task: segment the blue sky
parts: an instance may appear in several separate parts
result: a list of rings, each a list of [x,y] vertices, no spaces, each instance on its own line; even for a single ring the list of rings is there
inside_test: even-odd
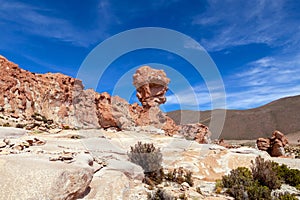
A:
[[[231,109],[245,109],[252,108],[265,104],[282,97],[300,95],[300,0],[261,0],[257,1],[243,0],[220,1],[188,0],[88,0],[84,1],[76,0],[33,0],[29,1],[5,0],[0,0],[0,54],[18,64],[23,68],[37,73],[58,72],[75,77],[82,63],[89,53],[99,44],[114,35],[127,30],[143,27],[159,27],[171,29],[182,33],[197,41],[209,54],[218,68],[224,83],[226,94],[226,108]],[[98,92],[107,91],[112,94],[118,95],[132,102],[137,101],[131,79],[134,69],[140,65],[152,63],[154,68],[164,68],[171,79],[170,90],[167,94],[168,102],[161,107],[166,111],[177,109],[207,110],[212,108],[211,103],[212,96],[207,89],[205,80],[197,72],[189,62],[175,54],[157,49],[141,49],[121,56],[108,66],[96,89]],[[106,52],[111,53],[112,49]],[[124,91],[128,92],[123,96]],[[196,98],[196,102],[191,99]]]

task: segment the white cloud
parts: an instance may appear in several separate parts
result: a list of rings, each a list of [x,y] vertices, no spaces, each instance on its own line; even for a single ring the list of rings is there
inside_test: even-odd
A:
[[[247,109],[261,106],[277,99],[290,96],[300,95],[300,54],[292,56],[294,57],[290,61],[290,57],[266,57],[249,63],[242,67],[242,69],[247,69],[240,72],[224,78],[223,80],[225,84],[226,91],[225,98],[226,96],[226,107],[229,109]],[[199,109],[203,110],[207,109],[211,109],[211,105],[212,99],[217,101],[225,96],[222,91],[222,85],[213,83],[210,92],[209,92],[204,84],[200,84],[188,89],[184,89],[175,94],[167,96],[167,105],[174,105],[179,104],[182,109]],[[214,108],[224,108],[223,102]]]
[[[254,43],[264,43],[271,46],[283,46],[286,48],[293,48],[299,44],[300,38],[300,32],[299,21],[294,20],[289,16],[289,12],[286,7],[287,2],[283,0],[271,1],[258,0],[254,1],[231,1],[227,0],[221,1],[215,1],[209,1],[209,5],[206,11],[202,14],[194,17],[193,24],[196,25],[203,26],[209,30],[212,30],[212,34],[208,37],[201,40],[201,44],[209,51],[216,51],[228,48],[233,46],[244,45]]]
[[[184,48],[189,49],[195,49],[197,50],[204,51],[204,49],[200,44],[195,41],[191,39],[189,40],[184,41]]]
[[[94,28],[89,30],[85,30],[78,26],[74,25],[74,23],[68,20],[59,17],[55,17],[52,10],[23,3],[19,2],[9,1],[0,1],[1,5],[0,10],[0,17],[2,21],[3,25],[2,26],[6,25],[6,35],[10,35],[10,37],[20,38],[22,34],[17,34],[21,32],[31,35],[55,39],[62,41],[71,43],[77,46],[82,46],[86,47],[98,41],[103,35],[104,30],[104,26],[100,23]],[[104,15],[103,10],[99,9],[99,11]]]

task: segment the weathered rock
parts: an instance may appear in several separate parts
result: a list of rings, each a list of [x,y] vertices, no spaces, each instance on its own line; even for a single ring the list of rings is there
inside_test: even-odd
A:
[[[77,165],[70,165],[62,163],[52,162],[47,161],[47,157],[45,156],[34,157],[34,158],[27,155],[17,154],[19,155],[1,156],[0,159],[0,174],[1,178],[0,185],[0,199],[76,199],[82,195],[83,195],[91,181],[93,176],[93,170],[90,168],[84,168]]]
[[[93,179],[90,185],[91,190],[88,194],[84,199],[101,199],[105,200],[116,199],[129,199],[130,189],[131,182],[129,178],[125,176],[122,172],[109,170],[102,170],[95,174]]]
[[[139,106],[134,105],[135,111],[139,110],[137,115],[133,115],[137,125],[142,126],[150,125],[159,128],[163,129],[167,135],[174,135],[179,129],[173,120],[160,110],[159,105],[166,102],[165,92],[166,93],[168,89],[167,85],[169,84],[170,80],[166,76],[165,71],[161,70],[152,69],[152,68],[148,66],[144,66],[139,68],[133,76],[133,83],[136,88],[137,92],[137,96],[142,105],[142,108],[137,107]]]
[[[288,140],[286,136],[282,133],[281,132],[276,130],[277,131],[274,131],[271,138],[258,138],[256,143],[259,150],[267,151],[270,155],[274,157],[285,156],[285,152],[284,147],[288,144]]]
[[[166,93],[168,89],[167,85],[168,85],[170,81],[166,76],[165,72],[163,70],[159,70],[153,69],[148,66],[143,66],[137,70],[133,77],[133,83],[134,85],[137,89],[137,96],[139,100],[144,108],[148,108],[156,106],[165,103],[166,101],[165,93]]]
[[[208,128],[208,127],[202,124],[198,123],[196,124],[190,124],[182,125],[180,126],[181,130],[180,129],[180,134],[184,135],[185,138],[194,140],[201,144],[205,144],[210,143],[210,139],[211,133]]]
[[[268,150],[270,147],[270,139],[268,138],[258,138],[257,141],[257,145],[258,149],[265,151],[269,151]]]
[[[45,117],[61,123],[66,123],[74,126],[87,127],[99,127],[97,120],[95,103],[93,103],[94,99],[94,91],[90,90],[84,90],[81,81],[59,73],[55,74],[50,73],[44,74],[36,74],[22,69],[2,56],[0,56],[0,80],[1,84],[0,89],[0,106],[4,109],[1,109],[4,114],[8,116],[12,113],[14,118],[29,118],[37,113],[41,114]],[[36,120],[44,121],[44,118],[40,115],[36,115]]]

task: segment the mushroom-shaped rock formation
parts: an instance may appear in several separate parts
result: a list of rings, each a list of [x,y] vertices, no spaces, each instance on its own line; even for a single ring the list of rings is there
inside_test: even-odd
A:
[[[163,70],[154,69],[148,66],[144,66],[139,68],[133,76],[133,83],[137,90],[137,96],[142,105],[142,109],[136,120],[137,125],[143,126],[148,125],[154,126],[154,127],[163,129],[167,135],[172,135],[178,132],[178,127],[173,120],[160,110],[159,105],[165,103],[166,101],[165,93],[167,92],[170,79],[168,78]]]
[[[133,83],[137,90],[137,96],[139,100],[144,108],[148,108],[156,106],[165,103],[166,101],[165,93],[166,93],[168,89],[167,85],[169,84],[170,80],[171,79],[167,78],[165,72],[162,70],[158,70],[150,68],[152,67],[147,66],[143,66],[137,70],[133,77]]]

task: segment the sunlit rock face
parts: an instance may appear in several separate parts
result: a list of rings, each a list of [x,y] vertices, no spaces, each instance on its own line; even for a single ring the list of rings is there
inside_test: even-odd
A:
[[[144,108],[148,108],[152,107],[157,106],[166,102],[165,92],[166,94],[170,80],[169,78],[168,78],[163,70],[157,70],[152,68],[148,66],[144,66],[140,68],[139,68],[133,76],[133,83],[137,90],[137,96],[139,100]]]
[[[63,124],[64,123],[81,127],[99,127],[94,100],[94,90],[85,90],[80,80],[62,74],[56,73],[36,74],[22,69],[2,56],[0,56],[0,107],[0,111],[5,115],[26,120],[36,113],[41,114],[47,118]]]
[[[168,85],[170,81],[163,70],[154,69],[148,66],[141,66],[136,72],[133,76],[133,84],[136,88],[137,92],[137,96],[142,105],[142,109],[140,112],[139,116],[136,120],[137,125],[143,126],[147,125],[151,125],[157,128],[163,129],[167,135],[172,135],[177,133],[178,127],[173,120],[160,110],[159,105],[163,104],[167,101],[165,95],[168,89]]]
[[[25,129],[32,128],[31,124],[37,124],[36,120],[32,121],[33,117],[40,117],[44,123],[40,129],[46,131],[53,128],[47,125],[49,119],[55,124],[54,128],[58,126],[67,127],[90,128],[114,128],[118,130],[133,130],[138,126],[148,126],[163,130],[166,135],[173,135],[179,133],[180,129],[186,132],[186,126],[182,127],[175,124],[175,122],[160,110],[159,106],[167,101],[165,96],[170,80],[163,70],[159,70],[146,66],[139,68],[133,76],[133,84],[136,88],[137,92],[137,96],[142,105],[135,103],[131,105],[126,100],[116,96],[112,96],[106,92],[100,94],[91,89],[84,89],[81,80],[57,73],[36,74],[22,69],[2,56],[0,56],[0,109],[1,121],[4,116],[13,119],[12,121],[17,121],[15,125],[21,122],[26,125]],[[206,140],[206,135],[198,131],[192,131],[197,137],[193,138],[201,143]],[[194,130],[198,130],[195,125]]]

